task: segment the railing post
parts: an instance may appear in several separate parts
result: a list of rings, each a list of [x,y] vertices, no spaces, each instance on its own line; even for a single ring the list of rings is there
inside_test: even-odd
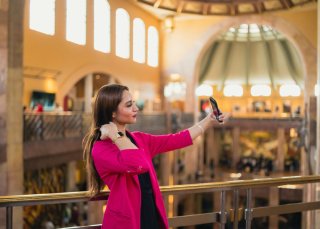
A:
[[[238,205],[239,199],[239,190],[237,189],[235,189],[233,193],[233,198],[234,214],[233,225],[233,229],[238,229],[238,223],[239,207],[239,203]]]
[[[220,208],[220,229],[224,229],[225,228],[226,218],[226,212],[225,208],[226,198],[226,191],[221,191],[221,195]]]
[[[39,117],[40,123],[40,139],[43,140],[44,140],[44,130],[45,126],[43,122],[44,122],[44,114],[39,114],[40,119]]]
[[[6,206],[6,229],[12,229],[12,225],[13,213],[13,208],[12,206],[8,206],[7,208]]]
[[[252,213],[252,189],[250,188],[248,189],[247,190],[247,205],[245,211],[246,228],[247,229],[251,229]]]

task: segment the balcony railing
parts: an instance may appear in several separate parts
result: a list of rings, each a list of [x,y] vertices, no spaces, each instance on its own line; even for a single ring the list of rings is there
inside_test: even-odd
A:
[[[86,133],[90,126],[91,114],[68,112],[59,113],[50,112],[46,113],[24,113],[24,142],[61,139],[83,137]],[[145,114],[141,113],[136,123],[129,126],[130,130],[135,130],[144,131],[153,134],[163,134],[168,132],[167,125],[167,117],[165,113]],[[182,113],[178,125],[178,129],[190,127],[193,123],[193,113]],[[174,118],[172,114],[171,121],[174,122]]]
[[[320,182],[320,176],[295,176],[291,177],[269,178],[220,182],[194,184],[167,186],[161,187],[161,191],[163,195],[176,195],[196,193],[215,192],[220,192],[220,211],[207,213],[169,217],[169,223],[170,227],[174,227],[187,226],[210,223],[216,223],[220,224],[220,228],[224,228],[227,221],[233,222],[233,228],[236,229],[238,228],[239,221],[244,219],[246,222],[246,229],[251,228],[252,219],[259,217],[306,211],[320,209],[320,201],[304,202],[289,204],[275,206],[257,207],[253,207],[252,191],[256,188],[267,187],[272,187],[292,184],[307,184]],[[90,199],[87,192],[57,193],[30,195],[0,196],[0,207],[6,207],[6,229],[12,229],[13,207],[22,206],[53,204],[90,201],[107,200],[109,195],[109,191],[104,191],[93,199]],[[246,205],[243,209],[239,207],[239,190],[246,190]],[[231,209],[226,209],[226,191],[233,191],[233,205]],[[87,226],[71,227],[76,228],[96,229],[101,227],[101,225],[91,225]]]

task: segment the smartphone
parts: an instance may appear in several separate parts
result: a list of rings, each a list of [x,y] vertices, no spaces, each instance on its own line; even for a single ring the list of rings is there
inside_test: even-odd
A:
[[[210,97],[209,100],[213,110],[213,114],[214,114],[218,122],[224,122],[221,120],[219,120],[219,116],[222,114],[220,110],[219,109],[218,105],[216,101],[213,97]]]

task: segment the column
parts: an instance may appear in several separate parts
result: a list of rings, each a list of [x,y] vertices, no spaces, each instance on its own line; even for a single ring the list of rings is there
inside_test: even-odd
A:
[[[66,188],[67,192],[72,192],[79,191],[76,188],[76,171],[77,173],[76,161],[72,161],[67,164],[67,183]]]
[[[23,193],[23,115],[22,110],[23,104],[22,100],[23,96],[23,31],[24,0],[4,0],[0,2],[0,65],[0,155],[0,195],[17,195]],[[22,228],[23,224],[22,211],[22,207],[15,207],[13,210],[13,228]],[[0,208],[0,229],[5,228],[5,208]]]
[[[240,159],[240,128],[238,127],[234,127],[232,131],[233,136],[232,153],[232,168],[236,168],[236,165]]]
[[[93,76],[94,75],[90,74],[85,77],[84,94],[84,102],[85,110],[84,108],[85,113],[91,113],[92,111],[92,105],[93,87]]]
[[[316,174],[319,175],[320,173],[320,57],[319,53],[320,49],[320,33],[319,29],[320,17],[320,4],[318,1],[317,8],[318,24],[317,28],[318,38],[317,36],[318,42],[317,62],[317,82],[318,86],[317,97],[317,129],[316,156]],[[320,183],[316,184],[316,201],[320,201]],[[320,210],[316,210],[316,221],[313,225],[320,225]]]
[[[277,152],[276,167],[276,171],[284,171],[284,166],[285,148],[285,132],[284,128],[278,128],[277,132],[278,142]]]
[[[214,175],[214,170],[217,166],[218,164],[219,156],[218,145],[217,147],[218,142],[216,141],[215,140],[215,134],[213,126],[212,128],[207,129],[206,142],[207,142],[206,147],[207,159],[207,163],[206,167],[210,174],[209,175],[213,178],[215,174]],[[213,161],[213,163],[210,162]]]

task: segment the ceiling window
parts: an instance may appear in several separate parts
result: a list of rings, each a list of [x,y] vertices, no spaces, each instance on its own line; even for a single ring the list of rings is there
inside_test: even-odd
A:
[[[223,90],[223,92],[224,96],[229,97],[233,96],[238,97],[244,96],[243,95],[243,87],[240,85],[226,85]]]
[[[195,91],[197,96],[212,96],[213,94],[213,90],[212,86],[205,84],[203,84],[199,86],[195,89],[197,90]]]
[[[271,94],[271,89],[269,85],[253,85],[251,88],[251,95],[254,96],[270,96]]]
[[[86,0],[67,0],[66,5],[66,39],[71,42],[81,45],[84,45],[86,42]]]
[[[130,19],[129,15],[127,11],[121,8],[120,8],[116,10],[116,55],[120,57],[128,59],[130,56]]]
[[[158,61],[159,43],[159,37],[157,29],[153,26],[150,26],[148,29],[148,65],[153,67],[157,67],[158,65]]]
[[[55,31],[55,0],[30,0],[30,4],[29,23],[29,29],[37,31],[46,34],[50,35],[54,35]]]
[[[145,45],[146,47],[145,40],[145,25],[141,18],[135,18],[133,21],[133,60],[139,63],[145,63]]]
[[[300,96],[301,92],[300,87],[297,85],[281,85],[280,88],[280,96],[284,97],[291,96],[295,97]]]
[[[105,53],[110,53],[110,7],[109,3],[105,0],[94,0],[94,49]]]
[[[266,25],[250,24],[242,24],[237,27],[231,27],[226,33],[221,36],[221,40],[222,39],[230,41],[245,41],[243,42],[252,41],[257,41],[268,40],[281,39],[284,37],[279,32],[275,30],[271,27]]]

